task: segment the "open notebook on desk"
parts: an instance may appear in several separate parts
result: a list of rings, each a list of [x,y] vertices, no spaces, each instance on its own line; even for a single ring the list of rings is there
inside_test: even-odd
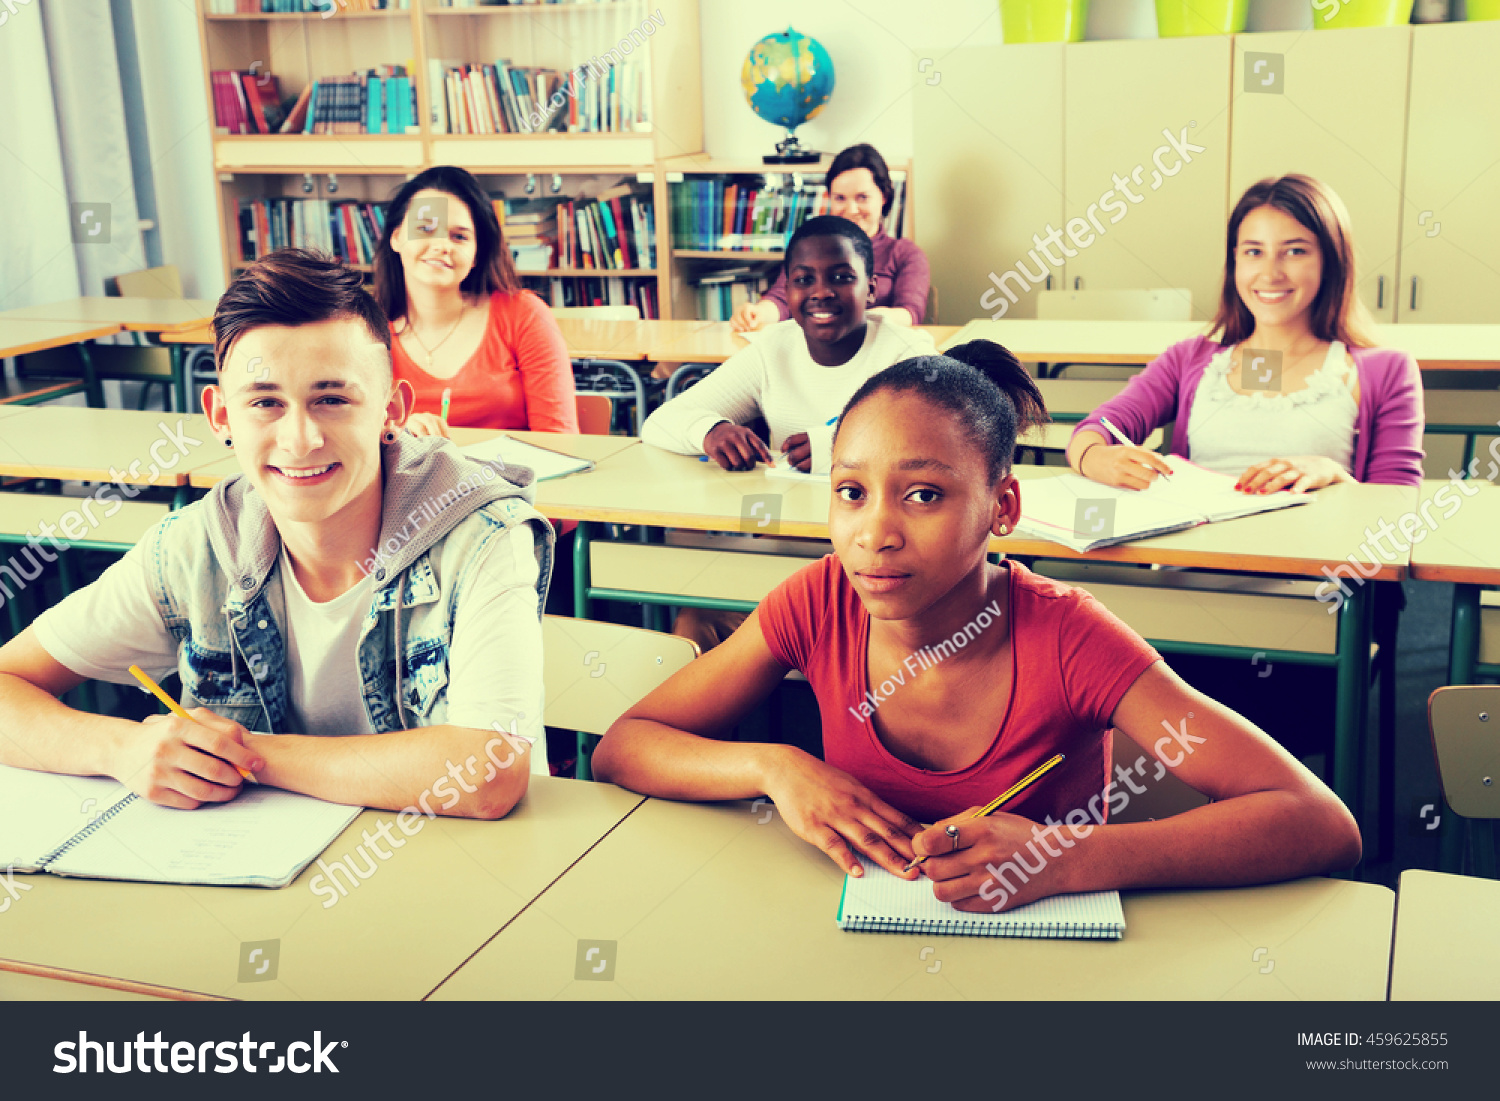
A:
[[[933,896],[932,881],[924,877],[908,882],[860,856],[865,875],[858,878],[846,876],[837,919],[840,928],[849,931],[897,932],[1038,938],[1120,939],[1126,924],[1117,890],[1054,896],[1001,913],[960,911]]]
[[[364,810],[267,787],[248,786],[231,802],[182,811],[152,804],[111,779],[73,777],[0,766],[0,860],[20,872],[46,872],[66,876],[200,885],[285,887]]]
[[[503,434],[492,438],[463,446],[461,450],[471,458],[483,460],[500,460],[508,464],[529,467],[538,482],[594,468],[594,462],[540,447]]]
[[[1158,478],[1145,490],[1117,489],[1074,474],[1025,481],[1021,490],[1022,515],[1016,534],[1054,541],[1080,552],[1164,534],[1204,524],[1310,503],[1315,495],[1285,492],[1254,496],[1234,490],[1236,478],[1214,472],[1174,455],[1161,456],[1173,470],[1170,479]]]

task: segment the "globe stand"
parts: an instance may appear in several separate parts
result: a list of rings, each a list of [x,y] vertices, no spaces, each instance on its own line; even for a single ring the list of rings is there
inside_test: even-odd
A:
[[[821,155],[818,151],[803,150],[794,131],[788,129],[786,139],[776,144],[777,153],[773,155],[763,155],[763,164],[817,164],[821,159]]]

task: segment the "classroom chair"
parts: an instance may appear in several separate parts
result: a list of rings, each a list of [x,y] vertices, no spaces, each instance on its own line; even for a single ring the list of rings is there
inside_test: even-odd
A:
[[[543,718],[547,726],[576,731],[578,742],[577,779],[591,779],[590,757],[597,740],[622,713],[699,655],[698,647],[691,639],[617,624],[549,615],[543,617],[544,682],[546,689]]]
[[[1472,850],[1475,875],[1496,879],[1496,819],[1500,819],[1500,686],[1476,685],[1437,688],[1429,698],[1427,718],[1446,811],[1463,820],[1459,828]],[[1442,870],[1461,872],[1462,866]]]
[[[670,400],[675,396],[709,375],[719,365],[712,363],[687,363],[677,368],[667,382],[665,393],[665,400]]]
[[[1045,321],[1188,321],[1192,319],[1191,289],[1187,288],[1087,290],[1069,290],[1037,291],[1037,319]],[[1087,379],[1123,380],[1140,371],[1140,366],[1112,364],[1056,363],[1038,365],[1040,378],[1056,377],[1069,368],[1083,368],[1083,372],[1072,377]]]
[[[612,399],[605,394],[585,393],[576,395],[575,400],[580,434],[591,435],[608,435],[612,426],[614,408]]]
[[[97,379],[138,382],[142,384],[137,409],[145,409],[153,386],[161,386],[163,409],[171,410],[175,376],[171,349],[150,343],[145,334],[134,333],[135,344],[95,344],[90,350]],[[115,282],[121,297],[183,298],[179,271],[173,264],[115,276]],[[25,373],[28,378],[72,378],[83,374],[76,345],[25,356]]]
[[[572,360],[575,388],[580,394],[593,394],[609,399],[628,400],[631,404],[630,434],[639,435],[641,425],[647,415],[647,401],[644,384],[638,372],[627,363],[617,360],[585,358]]]
[[[1500,390],[1437,389],[1424,384],[1423,401],[1425,419],[1424,436],[1459,437],[1462,441],[1462,453],[1446,439],[1425,441],[1424,476],[1428,478],[1446,478],[1450,469],[1456,470],[1465,478],[1470,477],[1470,466],[1478,451],[1487,451],[1479,445],[1481,439],[1495,436],[1500,419]],[[1476,464],[1474,476],[1485,478],[1490,460],[1484,458]]]

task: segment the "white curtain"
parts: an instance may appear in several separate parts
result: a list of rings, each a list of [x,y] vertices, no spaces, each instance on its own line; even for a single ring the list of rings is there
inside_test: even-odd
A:
[[[103,295],[107,277],[145,267],[108,0],[33,0],[0,7],[0,179],[10,216],[0,220],[0,309],[54,301],[82,294]]]

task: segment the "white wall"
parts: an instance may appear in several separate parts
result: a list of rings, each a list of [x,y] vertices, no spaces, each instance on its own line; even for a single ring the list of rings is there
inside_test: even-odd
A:
[[[217,298],[224,289],[220,224],[217,212],[208,103],[204,88],[199,34],[193,5],[184,3],[162,3],[158,0],[134,0],[133,9],[164,263],[179,267],[186,297]]]
[[[940,74],[943,53],[964,45],[995,45],[1002,42],[998,0],[764,0],[750,5],[741,0],[700,0],[705,144],[710,155],[721,158],[754,159],[772,151],[783,132],[753,115],[740,88],[740,68],[751,46],[762,37],[791,27],[818,40],[834,59],[836,90],[821,114],[797,131],[804,146],[831,152],[862,141],[871,142],[892,162],[911,159],[912,97],[923,93],[934,74]],[[1091,39],[1156,37],[1155,0],[1092,0],[1085,35]],[[1311,25],[1309,0],[1251,0],[1247,31],[1303,29]]]

